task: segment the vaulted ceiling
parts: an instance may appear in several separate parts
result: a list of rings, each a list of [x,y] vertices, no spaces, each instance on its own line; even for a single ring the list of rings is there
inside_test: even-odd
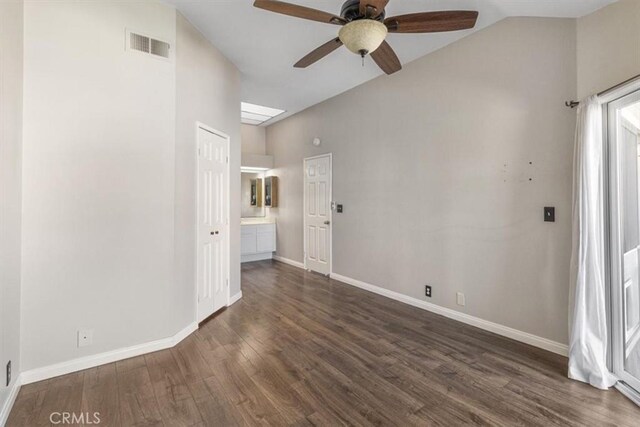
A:
[[[381,70],[367,57],[363,68],[360,58],[345,49],[340,49],[306,69],[294,69],[293,64],[316,47],[336,37],[339,27],[285,16],[254,8],[252,0],[216,0],[210,1],[168,0],[219,49],[239,68],[242,74],[242,101],[287,110],[284,114],[266,123],[269,124],[350,89],[382,74]],[[479,17],[476,29],[440,34],[389,34],[387,41],[392,45],[403,65],[507,17],[516,16],[559,17],[581,17],[617,0],[391,0],[386,8],[387,16],[423,11],[444,10],[479,10]],[[343,0],[286,0],[293,3],[319,9],[339,15]]]

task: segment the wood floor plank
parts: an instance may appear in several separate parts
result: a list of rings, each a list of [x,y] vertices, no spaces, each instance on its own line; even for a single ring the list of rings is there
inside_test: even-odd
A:
[[[287,424],[295,424],[304,423],[307,417],[316,411],[313,405],[302,398],[292,386],[299,381],[302,377],[290,375],[291,368],[282,363],[279,354],[263,354],[259,371],[251,377],[253,381],[278,410],[280,414],[287,422]]]
[[[120,415],[120,408],[118,394],[118,387],[116,365],[113,363],[89,369],[85,371],[82,397],[82,413],[90,420],[100,419],[99,425],[103,426],[121,426]]]
[[[204,425],[209,426],[223,426],[246,425],[233,404],[229,400],[223,388],[214,376],[189,384],[191,390],[198,409],[203,420]]]
[[[198,352],[199,352],[209,367],[229,357],[229,354],[222,344],[219,343],[214,334],[205,331],[202,329],[197,331],[193,334]],[[185,368],[190,370],[192,368]]]
[[[604,392],[566,378],[566,358],[373,294],[322,276],[273,261],[242,264],[243,299],[203,324],[200,329],[173,348],[27,386],[19,394],[8,423],[9,427],[47,425],[50,411],[104,412],[103,425],[230,426],[243,425],[335,426],[340,425],[433,426],[483,425],[496,426],[639,426],[640,409],[615,390]]]
[[[23,394],[21,390],[14,405],[9,418],[7,421],[7,427],[28,427],[37,425],[38,418],[40,414],[45,397],[47,393],[46,390],[36,391],[30,391]]]
[[[194,426],[202,421],[199,411],[189,389],[186,381],[173,355],[171,350],[164,350],[145,355],[147,368],[162,419],[164,423],[173,426]]]
[[[116,362],[116,367],[118,374],[122,375],[129,371],[146,366],[146,361],[144,355],[126,359]]]
[[[127,370],[122,373],[118,369],[118,394],[119,398],[121,422],[123,426],[158,426],[163,425],[162,417],[146,365],[135,369]]]
[[[47,390],[51,380],[44,380],[38,382],[22,385],[20,389],[20,396],[26,396],[32,393],[38,393]]]
[[[69,374],[54,378],[50,380],[42,404],[41,409],[34,426],[50,426],[52,414],[58,420],[58,414],[69,413],[81,414],[82,410],[82,405],[83,383],[85,372],[83,371]]]
[[[285,420],[269,400],[264,395],[241,365],[236,360],[226,359],[214,366],[214,377],[222,386],[227,396],[239,411],[240,415],[247,424],[256,425],[286,425]]]
[[[145,355],[146,364],[150,381],[156,397],[167,395],[173,400],[181,400],[192,397],[179,367],[170,350],[164,350]]]
[[[171,353],[184,379],[187,384],[198,381],[204,378],[207,378],[213,375],[212,367],[204,357],[198,347],[199,336],[193,335],[184,340],[175,347],[170,350]]]
[[[214,321],[207,323],[203,329],[203,334],[208,334],[214,337],[217,342],[221,345],[226,352],[229,358],[241,365],[247,374],[252,375],[257,371],[256,365],[260,363],[260,356],[254,349],[220,319],[214,319]]]

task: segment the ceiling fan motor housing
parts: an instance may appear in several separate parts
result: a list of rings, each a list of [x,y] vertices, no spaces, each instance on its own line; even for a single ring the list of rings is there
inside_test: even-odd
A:
[[[341,17],[350,22],[359,19],[366,18],[366,16],[360,13],[360,0],[347,0],[343,5],[341,11]],[[379,21],[383,21],[385,16],[385,12],[384,11],[376,11],[380,14],[373,19]]]

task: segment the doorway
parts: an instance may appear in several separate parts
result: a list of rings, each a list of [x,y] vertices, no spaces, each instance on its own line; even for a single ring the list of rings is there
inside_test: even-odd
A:
[[[304,211],[304,265],[306,269],[327,275],[331,272],[332,211],[331,207],[332,193],[332,153],[303,159],[304,178]]]
[[[200,322],[228,304],[229,300],[229,214],[229,171],[228,158],[230,137],[203,124],[197,123],[197,130],[197,276],[197,321]]]
[[[640,404],[640,202],[640,89],[606,105],[610,165],[611,239],[611,288],[612,364],[613,372],[620,380],[621,391]]]

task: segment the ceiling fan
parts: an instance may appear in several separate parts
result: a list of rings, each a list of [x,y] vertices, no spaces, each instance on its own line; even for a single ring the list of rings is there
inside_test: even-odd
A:
[[[347,0],[343,5],[339,16],[311,8],[274,0],[255,0],[254,7],[294,17],[342,26],[337,37],[317,48],[297,62],[294,67],[305,68],[321,59],[343,45],[363,58],[368,54],[385,73],[392,74],[400,70],[402,66],[397,56],[385,39],[388,33],[429,33],[461,30],[473,28],[477,22],[478,11],[440,11],[415,13],[385,18],[385,8],[390,0]]]

